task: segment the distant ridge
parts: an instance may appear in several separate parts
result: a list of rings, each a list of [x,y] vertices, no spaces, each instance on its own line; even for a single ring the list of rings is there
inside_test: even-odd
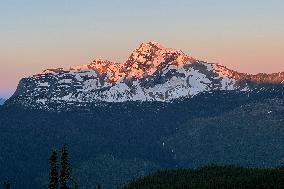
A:
[[[2,98],[0,98],[0,105],[3,105],[5,103],[6,99]]]

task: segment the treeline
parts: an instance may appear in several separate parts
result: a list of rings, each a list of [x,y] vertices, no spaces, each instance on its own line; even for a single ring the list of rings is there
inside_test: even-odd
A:
[[[122,189],[284,189],[284,168],[274,169],[263,169],[243,168],[235,166],[208,166],[203,168],[193,169],[186,169],[168,170],[160,171],[151,175],[136,179],[123,186]]]

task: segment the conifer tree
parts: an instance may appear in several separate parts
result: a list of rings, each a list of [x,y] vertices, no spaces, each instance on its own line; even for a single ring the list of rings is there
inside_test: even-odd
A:
[[[279,188],[284,189],[284,167],[281,167],[280,170],[280,180],[281,178],[280,183],[281,187]]]
[[[3,182],[5,189],[11,189],[11,185],[9,180],[7,179],[5,182],[4,180],[4,184]]]
[[[79,187],[77,183],[75,181],[74,188],[75,189],[79,189]]]
[[[68,154],[68,149],[66,144],[64,144],[61,153],[61,164],[60,179],[61,189],[68,189],[68,183],[71,179],[71,168],[69,159]]]
[[[99,183],[97,186],[97,189],[101,189],[101,185]]]
[[[58,188],[59,180],[58,164],[57,159],[57,154],[56,150],[53,150],[50,156],[49,161],[50,167],[49,180],[48,189],[56,189]]]

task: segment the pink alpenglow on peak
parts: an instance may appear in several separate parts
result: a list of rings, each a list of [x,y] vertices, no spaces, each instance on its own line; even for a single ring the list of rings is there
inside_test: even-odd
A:
[[[123,78],[125,75],[123,71],[123,64],[119,63],[115,63],[107,60],[97,59],[99,60],[94,60],[90,65],[89,63],[89,67],[97,72],[101,76],[105,74],[107,75],[110,82],[116,82]]]
[[[197,61],[195,59],[185,54],[180,50],[170,48],[166,48],[156,42],[149,42],[147,43],[142,43],[138,48],[134,50],[128,59],[125,63],[115,63],[107,60],[99,59],[95,59],[89,64],[79,66],[71,67],[70,70],[78,71],[87,70],[95,70],[98,74],[103,75],[105,74],[109,76],[109,81],[116,82],[124,78],[133,78],[140,79],[146,76],[152,75],[160,68],[166,66],[172,65],[180,68],[187,64]]]
[[[142,78],[143,76],[152,75],[157,69],[162,67],[166,64],[171,65],[173,65],[179,68],[187,64],[195,61],[195,59],[186,55],[180,50],[178,50],[170,48],[164,48],[163,46],[158,43],[154,42],[149,42],[147,43],[142,43],[138,48],[134,50],[129,58],[126,62],[125,65],[127,76],[131,78]]]

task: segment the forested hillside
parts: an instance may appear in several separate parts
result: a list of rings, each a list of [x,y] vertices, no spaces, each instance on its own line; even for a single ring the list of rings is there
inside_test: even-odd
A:
[[[111,188],[119,186],[132,178],[141,176],[157,170],[168,168],[187,168],[203,166],[213,163],[220,164],[235,164],[243,166],[264,167],[275,167],[283,165],[284,149],[284,131],[283,122],[284,112],[282,88],[252,93],[242,92],[217,92],[198,95],[192,99],[183,99],[169,103],[157,102],[145,102],[103,103],[98,106],[79,107],[60,112],[53,112],[38,110],[25,109],[21,107],[7,105],[0,108],[0,136],[1,140],[0,147],[0,178],[10,178],[14,189],[47,188],[46,180],[48,172],[48,158],[51,149],[67,144],[70,148],[70,157],[79,186],[83,189],[87,189],[99,182],[103,188]]]
[[[122,189],[192,189],[259,189],[283,189],[284,185],[284,169],[247,169],[239,167],[233,166],[209,166],[205,167],[196,169],[188,169],[168,170],[160,171],[151,175],[134,180],[122,187]]]

